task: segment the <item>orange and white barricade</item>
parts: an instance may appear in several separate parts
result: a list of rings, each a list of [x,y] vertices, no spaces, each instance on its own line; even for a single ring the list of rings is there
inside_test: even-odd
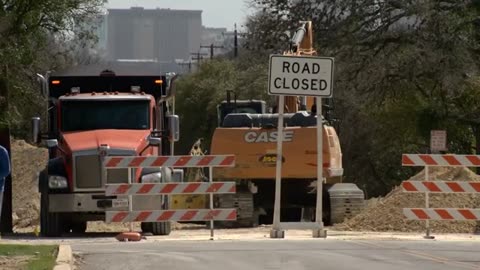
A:
[[[210,221],[211,235],[213,239],[213,221],[234,221],[237,217],[237,213],[236,209],[213,209],[213,194],[236,193],[236,182],[213,182],[212,167],[235,167],[235,156],[231,155],[204,155],[202,156],[110,156],[104,157],[103,165],[106,170],[111,169],[128,168],[131,174],[131,169],[140,168],[157,168],[161,167],[180,168],[209,167],[209,182],[194,182],[146,183],[133,183],[130,179],[128,184],[106,184],[105,196],[129,196],[129,211],[106,211],[105,221],[108,223],[115,222],[154,222],[177,221]],[[162,209],[137,211],[133,211],[132,202],[132,196],[144,196],[175,195],[178,194],[210,194],[210,209]]]
[[[453,221],[480,220],[480,209],[458,208],[430,208],[429,203],[429,193],[480,193],[480,183],[476,182],[458,181],[429,181],[429,167],[480,167],[480,155],[436,154],[404,154],[402,157],[402,166],[421,166],[425,167],[425,181],[406,181],[402,182],[402,188],[403,192],[416,193],[425,193],[425,208],[404,208],[403,213],[407,220],[425,220],[426,224],[426,234],[425,238],[434,238],[430,235],[429,220],[448,220]]]

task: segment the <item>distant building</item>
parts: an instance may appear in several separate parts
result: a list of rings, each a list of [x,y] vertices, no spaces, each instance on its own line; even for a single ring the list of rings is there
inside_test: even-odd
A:
[[[107,49],[107,40],[108,26],[106,22],[107,18],[106,15],[102,15],[102,16],[98,18],[97,25],[96,34],[98,38],[97,48],[104,53]]]
[[[196,10],[147,9],[139,7],[133,7],[129,9],[109,9],[107,17],[107,43],[106,41],[107,52],[106,56],[108,60],[127,59],[150,59],[161,62],[175,62],[176,59],[182,59],[186,60],[190,59],[191,53],[197,51],[201,44],[202,26],[202,10]]]
[[[225,33],[227,33],[227,28],[219,28],[207,27],[203,27],[202,32],[201,41],[203,45],[207,45],[212,43],[215,44],[223,44],[226,38]]]
[[[227,28],[219,28],[207,27],[203,27],[202,35],[201,40],[202,46],[209,46],[212,44],[216,46],[223,46],[224,48],[215,48],[214,51],[214,55],[217,55],[226,53],[228,51],[225,49],[228,36],[226,35],[227,31]],[[204,53],[210,54],[210,48],[202,48],[201,52]]]
[[[216,46],[223,46],[223,48],[214,48],[214,55],[220,55],[224,54],[233,53],[234,47],[235,34],[234,31],[228,31],[227,28],[221,28],[203,27],[202,38],[202,46],[208,46],[212,44]],[[237,39],[238,47],[241,48],[244,42],[244,39],[239,31],[237,34]],[[210,54],[210,48],[202,48],[201,53]]]

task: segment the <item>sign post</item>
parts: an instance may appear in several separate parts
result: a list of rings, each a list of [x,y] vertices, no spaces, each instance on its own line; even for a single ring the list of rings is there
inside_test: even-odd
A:
[[[430,135],[430,151],[435,154],[447,150],[447,141],[446,139],[447,135],[445,130],[431,130]],[[424,237],[426,239],[434,239],[434,236],[430,236],[431,229],[429,219],[425,220],[426,233]],[[426,209],[430,208],[429,192],[425,192],[425,207]],[[429,166],[425,166],[425,181],[430,181],[429,170]]]
[[[275,55],[270,55],[269,67],[268,94],[279,96],[278,113],[278,127],[275,194],[273,227],[270,233],[271,238],[284,238],[284,228],[303,228],[308,227],[313,230],[313,238],[326,237],[326,233],[322,219],[323,181],[323,151],[322,147],[323,139],[322,114],[322,97],[328,98],[332,96],[333,82],[333,73],[334,59],[329,57],[303,56]],[[283,125],[284,100],[284,95],[291,96],[312,96],[316,97],[317,124],[317,188],[316,219],[316,223],[281,223],[280,219],[281,197],[282,147],[284,139]]]

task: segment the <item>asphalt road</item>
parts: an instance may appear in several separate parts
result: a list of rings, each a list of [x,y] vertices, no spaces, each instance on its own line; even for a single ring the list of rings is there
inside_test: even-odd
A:
[[[323,269],[334,270],[347,269],[351,270],[360,269],[376,270],[417,269],[425,270],[458,269],[480,269],[480,243],[475,241],[439,241],[423,240],[419,241],[347,240],[327,239],[299,240],[271,239],[248,241],[227,240],[203,241],[166,241],[144,242],[82,243],[72,244],[73,252],[80,256],[78,266],[79,270],[118,269],[177,269],[222,270],[285,269],[291,270],[314,269]]]

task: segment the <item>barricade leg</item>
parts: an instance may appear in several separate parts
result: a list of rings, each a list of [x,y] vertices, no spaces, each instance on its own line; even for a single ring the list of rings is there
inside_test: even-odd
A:
[[[277,156],[276,165],[276,175],[275,194],[274,205],[273,226],[269,236],[272,238],[284,238],[285,234],[280,225],[281,197],[281,183],[282,161],[282,152],[283,130],[284,126],[283,125],[284,120],[283,116],[284,110],[284,96],[280,94],[279,98],[278,113],[279,113],[278,120],[278,130],[277,145],[277,149],[276,158]]]
[[[128,184],[130,185],[132,184],[133,172],[132,168],[128,168]],[[130,195],[128,196],[129,212],[131,212],[133,211],[133,207],[132,205],[133,201],[132,199],[132,195]],[[130,232],[133,232],[133,224],[130,220],[129,228]]]
[[[426,235],[423,237],[426,239],[434,239],[435,237],[430,235],[430,226],[429,219],[427,219],[426,222]],[[425,208],[428,209],[429,209],[429,191],[425,192]],[[425,166],[425,181],[429,181],[429,166]]]
[[[323,165],[323,149],[322,151],[323,143],[323,131],[321,118],[322,118],[322,97],[316,97],[317,123],[317,190],[316,213],[316,221],[319,227],[312,230],[312,234],[313,238],[326,238],[326,231],[324,228],[323,219],[323,168],[322,163]]]
[[[210,221],[210,240],[214,240],[214,223],[213,219],[211,220]],[[213,211],[213,193],[210,193],[209,196],[209,206],[211,211]],[[213,168],[211,167],[209,167],[209,182],[212,183],[213,181]]]

